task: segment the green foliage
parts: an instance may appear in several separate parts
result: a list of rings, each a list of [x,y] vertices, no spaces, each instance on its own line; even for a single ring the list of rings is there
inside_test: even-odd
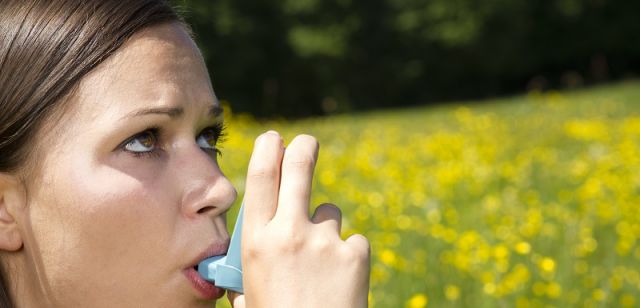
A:
[[[322,27],[316,27],[296,26],[289,31],[288,38],[288,42],[298,56],[305,58],[316,56],[320,56],[339,57],[343,55],[345,51],[346,39],[346,34],[343,28],[338,26]]]
[[[400,32],[407,32],[414,31],[423,36],[425,40],[430,40],[441,43],[447,46],[457,46],[470,44],[476,39],[481,32],[482,23],[484,20],[483,11],[478,9],[477,5],[471,1],[457,0],[453,1],[449,0],[420,1],[410,0],[396,0],[391,2],[396,11],[394,18],[396,28]]]
[[[592,0],[518,1],[502,0],[374,0],[362,1],[340,0],[244,0],[172,0],[186,11],[187,20],[192,24],[212,75],[215,89],[220,98],[230,101],[236,109],[260,116],[275,116],[298,117],[344,111],[425,103],[436,101],[497,95],[523,91],[528,88],[543,89],[586,85],[627,76],[640,70],[640,23],[636,22],[636,12],[640,11],[640,2],[617,0],[608,1]]]

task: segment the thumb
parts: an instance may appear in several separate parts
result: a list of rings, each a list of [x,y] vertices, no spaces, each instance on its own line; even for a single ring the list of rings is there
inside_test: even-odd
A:
[[[244,295],[242,294],[231,291],[227,291],[227,297],[229,301],[232,305],[232,307],[237,308],[245,308],[245,306]]]

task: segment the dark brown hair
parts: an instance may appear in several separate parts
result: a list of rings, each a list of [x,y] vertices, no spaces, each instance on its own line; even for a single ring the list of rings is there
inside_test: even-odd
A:
[[[65,96],[69,95],[77,85],[80,79],[111,55],[134,33],[146,27],[161,23],[181,20],[169,4],[162,0],[0,0],[0,173],[18,172],[29,160],[28,154],[34,135],[49,116],[65,107]],[[0,267],[0,307],[12,307],[6,273]]]

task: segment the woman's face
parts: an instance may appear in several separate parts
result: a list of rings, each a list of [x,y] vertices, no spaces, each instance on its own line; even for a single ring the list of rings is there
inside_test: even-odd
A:
[[[174,23],[149,28],[138,33],[113,55],[83,79],[77,91],[72,94],[70,109],[38,137],[36,151],[42,159],[26,183],[28,202],[23,216],[19,218],[24,245],[24,272],[10,277],[20,286],[18,295],[44,298],[52,304],[67,307],[212,307],[212,300],[223,295],[197,278],[193,266],[206,257],[226,253],[228,241],[224,215],[236,197],[235,190],[221,172],[216,160],[216,147],[222,124],[219,104],[211,87],[207,72],[198,50],[181,25]]]

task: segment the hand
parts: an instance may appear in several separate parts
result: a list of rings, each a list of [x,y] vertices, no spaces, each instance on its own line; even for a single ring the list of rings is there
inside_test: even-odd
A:
[[[341,212],[336,206],[329,204],[319,206],[310,220],[308,215],[312,178],[319,146],[314,137],[303,135],[297,136],[285,151],[281,137],[276,132],[268,132],[257,138],[249,166],[246,185],[242,247],[244,296],[229,292],[229,299],[235,307],[328,307],[332,308],[347,307],[367,307],[369,281],[370,251],[369,243],[364,236],[356,234],[343,241],[340,237],[341,221]]]

